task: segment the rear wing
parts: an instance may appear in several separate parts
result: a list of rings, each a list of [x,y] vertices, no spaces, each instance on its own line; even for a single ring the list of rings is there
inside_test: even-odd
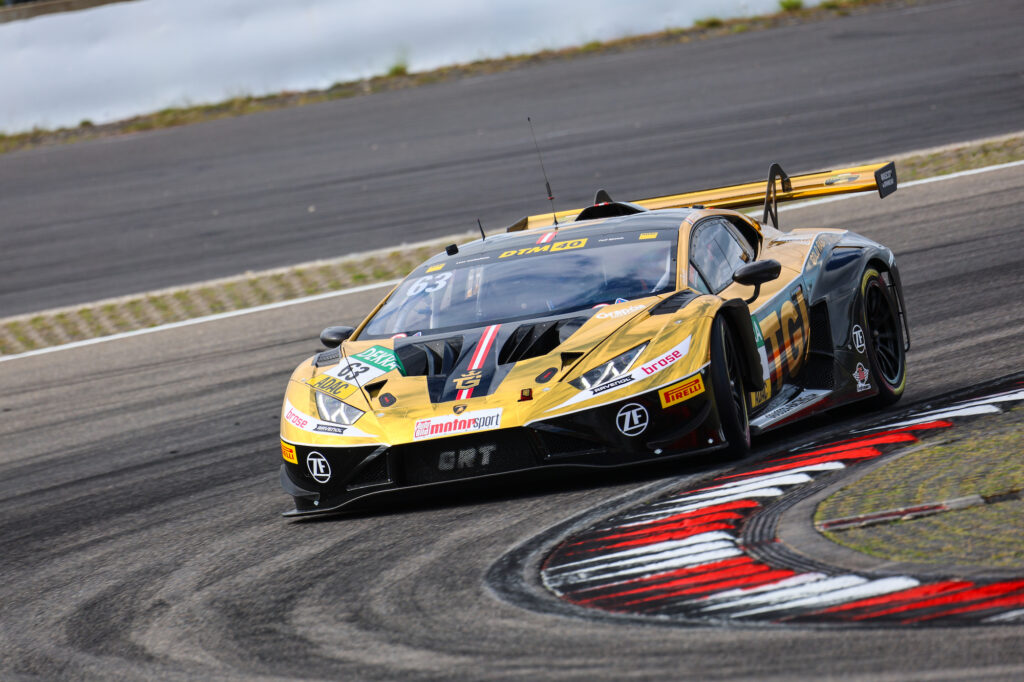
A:
[[[639,200],[631,203],[648,210],[689,207],[741,209],[764,204],[762,223],[770,222],[778,228],[777,203],[832,195],[877,190],[881,199],[897,190],[897,180],[894,162],[882,164],[873,164],[793,176],[788,176],[776,162],[770,166],[768,180],[680,194]],[[552,225],[553,219],[563,221],[579,214],[583,208],[525,217],[507,229],[511,232],[536,227]]]

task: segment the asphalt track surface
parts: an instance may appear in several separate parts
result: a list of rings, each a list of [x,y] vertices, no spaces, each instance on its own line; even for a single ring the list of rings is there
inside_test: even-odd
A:
[[[534,485],[507,483],[477,494],[452,493],[378,512],[297,524],[277,516],[290,502],[278,488],[277,422],[283,386],[294,364],[313,350],[322,324],[353,322],[380,292],[366,292],[0,363],[0,678],[250,679],[288,677],[351,679],[820,679],[907,680],[1020,679],[1024,674],[1021,627],[864,630],[674,628],[592,620],[527,610],[498,599],[483,578],[502,555],[559,523],[641,488],[714,474],[714,462]],[[1024,305],[1020,303],[1024,166],[900,189],[882,202],[872,195],[782,212],[783,226],[852,226],[893,246],[902,268],[913,334],[905,405],[1019,370],[1024,364]],[[812,425],[818,432],[839,431],[865,417],[845,413]]]
[[[456,82],[113,139],[0,155],[0,317],[106,298],[468,231],[479,216],[490,230],[548,208],[526,116],[533,116],[554,191],[562,209],[586,204],[601,185],[620,198],[634,199],[762,178],[773,160],[796,172],[1020,130],[1024,108],[1024,43],[1018,38],[1024,10],[1013,0],[954,0],[872,10],[867,14],[674,46],[587,57]]]

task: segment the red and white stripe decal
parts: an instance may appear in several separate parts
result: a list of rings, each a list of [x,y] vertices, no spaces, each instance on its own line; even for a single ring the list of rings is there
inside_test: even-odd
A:
[[[557,233],[555,231],[551,231],[544,234],[536,240],[536,244],[544,244],[549,243],[553,240]]]
[[[481,369],[493,344],[501,324],[497,325],[492,325],[486,328],[483,333],[467,369],[471,371]],[[465,400],[473,396],[473,388],[459,390],[456,395],[456,400]]]
[[[1024,623],[1024,575],[1014,579],[976,578],[949,580],[917,575],[873,576],[838,570],[810,571],[773,563],[746,549],[766,542],[753,531],[753,518],[772,502],[824,475],[914,444],[930,432],[953,427],[955,420],[984,413],[965,409],[1024,401],[1024,391],[1018,389],[921,414],[908,425],[905,421],[852,438],[792,453],[785,453],[720,476],[705,486],[684,489],[632,508],[564,539],[544,560],[540,574],[544,585],[561,599],[580,606],[619,613],[718,622],[807,623],[914,625],[921,623]]]

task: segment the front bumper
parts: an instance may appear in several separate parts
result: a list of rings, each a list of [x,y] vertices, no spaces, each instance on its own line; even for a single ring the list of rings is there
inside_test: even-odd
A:
[[[701,373],[705,390],[695,397],[664,407],[659,389],[593,408],[516,427],[391,446],[329,447],[294,444],[296,463],[284,462],[280,472],[282,488],[295,499],[295,508],[284,516],[301,516],[335,511],[369,497],[398,490],[416,489],[518,472],[567,467],[616,467],[682,455],[702,453],[726,447],[720,424],[707,370]]]

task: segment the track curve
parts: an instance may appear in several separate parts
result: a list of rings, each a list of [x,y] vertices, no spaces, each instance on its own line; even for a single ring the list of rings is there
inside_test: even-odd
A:
[[[0,571],[0,675],[11,677],[134,679],[321,677],[365,679],[702,678],[999,679],[1024,675],[1020,627],[957,629],[955,648],[941,629],[844,633],[797,630],[678,629],[574,618],[510,605],[484,585],[489,568],[510,549],[588,508],[719,472],[714,461],[656,470],[443,497],[378,513],[303,523],[284,522],[278,515],[288,504],[277,486],[276,424],[282,387],[296,361],[313,350],[323,324],[352,322],[381,292],[367,292],[342,300],[322,301],[0,363]],[[914,336],[907,403],[1018,370],[1024,363],[1024,316],[1019,298],[1005,295],[1024,284],[1017,254],[1023,249],[1024,166],[908,188],[881,202],[870,196],[782,212],[783,226],[846,225],[893,246],[901,263]],[[857,423],[858,416],[842,416],[806,427],[820,435]]]

